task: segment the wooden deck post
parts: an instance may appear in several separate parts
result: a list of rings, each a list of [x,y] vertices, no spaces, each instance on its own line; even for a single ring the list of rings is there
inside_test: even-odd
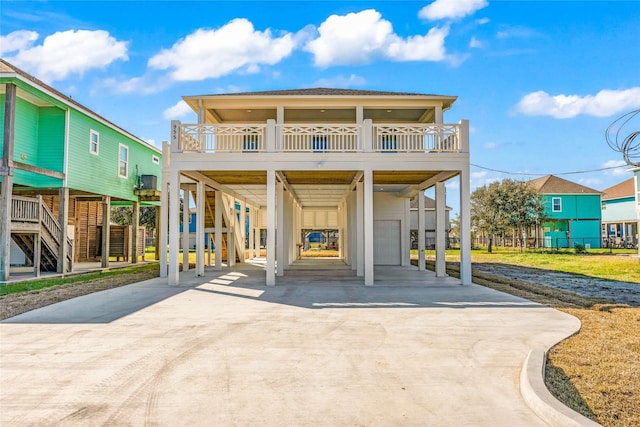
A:
[[[5,88],[4,133],[3,136],[3,155],[0,165],[0,173],[2,180],[0,187],[0,281],[5,282],[9,280],[10,262],[11,222],[12,191],[13,181],[13,163],[15,127],[16,84],[6,83]]]
[[[131,249],[132,247],[131,262],[132,264],[136,264],[138,261],[138,232],[140,213],[140,205],[138,201],[134,201],[132,204],[132,236]]]
[[[103,209],[102,222],[101,262],[101,268],[108,268],[109,266],[110,235],[110,196],[102,196],[102,205]]]
[[[57,273],[66,273],[68,269],[67,258],[69,256],[73,257],[73,254],[68,254],[68,247],[66,243],[68,238],[68,223],[69,201],[69,187],[60,187],[59,190],[58,219],[60,226],[60,243],[57,266]]]

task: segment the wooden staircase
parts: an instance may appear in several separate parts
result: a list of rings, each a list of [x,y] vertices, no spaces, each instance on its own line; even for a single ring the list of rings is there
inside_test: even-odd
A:
[[[207,191],[205,194],[205,229],[211,229],[215,228],[215,192],[211,191]],[[244,248],[240,232],[240,227],[238,221],[234,221],[234,236],[236,237],[235,248],[236,262],[241,260],[240,256],[242,248]],[[223,229],[227,228],[230,221],[229,220],[227,212],[229,211],[229,203],[223,195],[223,201],[222,224]],[[221,252],[222,254],[222,260],[228,262],[227,237],[227,233],[223,231]]]
[[[12,200],[11,223],[11,236],[13,240],[24,253],[27,259],[34,265],[39,265],[40,270],[53,272],[57,271],[60,246],[61,227],[52,213],[40,197],[32,198],[14,196]],[[67,238],[65,243],[67,247],[67,272],[72,271],[73,257],[73,241]]]

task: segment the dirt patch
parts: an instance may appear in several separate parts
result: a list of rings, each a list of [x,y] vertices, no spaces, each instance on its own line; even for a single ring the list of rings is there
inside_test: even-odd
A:
[[[0,296],[0,321],[22,313],[62,301],[91,293],[122,286],[154,278],[159,276],[159,268],[147,269],[129,270],[125,272],[74,283],[65,284],[33,291],[17,293]]]
[[[640,284],[600,279],[587,276],[552,271],[528,267],[491,263],[474,263],[472,268],[476,271],[543,285],[573,293],[586,297],[602,299],[620,304],[626,304],[632,306],[640,306]]]

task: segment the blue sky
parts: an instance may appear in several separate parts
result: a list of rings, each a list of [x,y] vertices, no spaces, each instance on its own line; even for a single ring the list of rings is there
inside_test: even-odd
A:
[[[189,2],[3,1],[0,13],[0,56],[37,77],[134,134],[158,146],[168,138],[171,118],[193,124],[196,116],[183,108],[182,95],[315,87],[332,87],[456,95],[459,99],[444,116],[447,123],[470,119],[472,175],[472,188],[503,178],[532,179],[542,174],[587,171],[562,177],[601,190],[631,177],[624,167],[595,171],[623,164],[622,157],[605,143],[604,131],[615,118],[640,106],[640,1],[493,1],[489,0],[385,1],[199,1]],[[448,184],[449,191],[455,193],[457,182]],[[483,168],[512,172],[507,174]]]

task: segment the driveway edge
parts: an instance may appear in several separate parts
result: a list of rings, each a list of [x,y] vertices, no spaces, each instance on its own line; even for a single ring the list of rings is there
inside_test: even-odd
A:
[[[547,352],[542,350],[531,350],[528,354],[523,364],[520,375],[520,391],[526,403],[537,415],[551,426],[574,427],[595,427],[601,425],[587,418],[563,404],[552,395],[547,388],[544,381]]]

